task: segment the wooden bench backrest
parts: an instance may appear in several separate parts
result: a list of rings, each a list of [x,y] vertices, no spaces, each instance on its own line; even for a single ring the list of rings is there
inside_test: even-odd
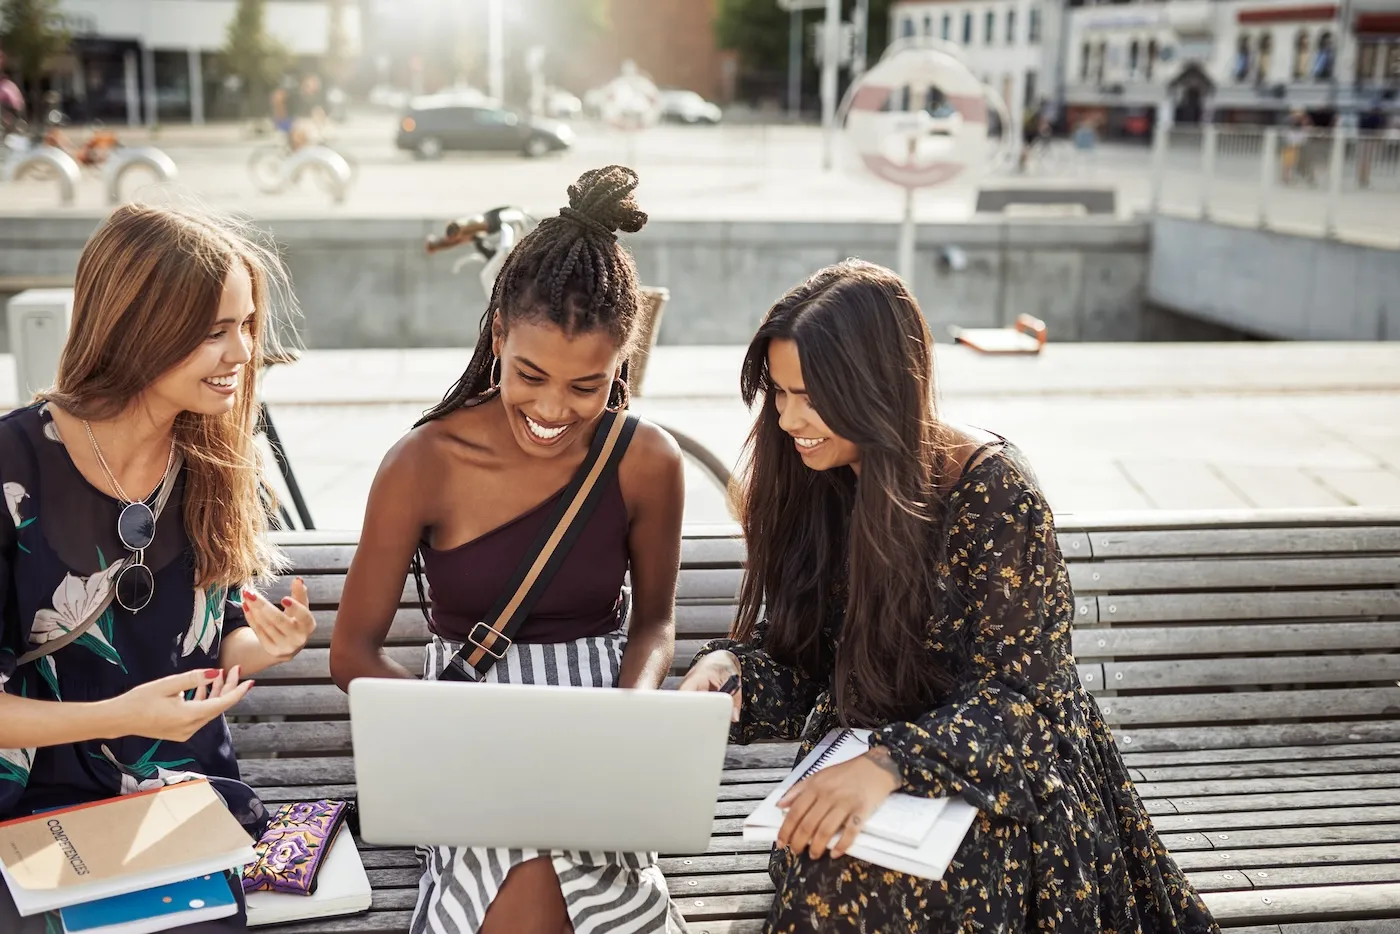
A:
[[[1124,750],[1400,741],[1400,518],[1399,512],[1283,521],[1156,518],[1145,522],[1106,524],[1062,518],[1057,529],[1077,597],[1074,649],[1084,684],[1093,691]],[[306,579],[319,625],[310,647],[292,662],[259,675],[259,686],[235,711],[234,738],[241,755],[348,753],[347,699],[328,679],[328,647],[346,570],[354,551],[353,536],[289,532],[279,538],[299,574]],[[731,528],[687,529],[678,586],[676,676],[705,640],[725,634],[732,620],[745,549]],[[409,578],[388,638],[389,653],[411,670],[420,669],[427,629]],[[751,764],[781,762],[782,756],[755,751]],[[290,574],[269,593],[276,600],[288,590]]]

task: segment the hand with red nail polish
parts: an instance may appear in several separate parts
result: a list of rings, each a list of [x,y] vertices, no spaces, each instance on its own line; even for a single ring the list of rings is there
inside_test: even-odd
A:
[[[305,582],[299,577],[292,580],[291,595],[280,600],[281,609],[246,588],[243,592],[243,611],[250,628],[256,636],[260,647],[270,660],[270,664],[279,664],[294,658],[305,646],[316,626],[314,617],[309,609],[309,599]]]
[[[188,741],[197,731],[241,701],[254,684],[250,681],[240,682],[237,666],[226,673],[221,669],[197,670],[174,675],[143,684],[111,700],[100,702],[108,706],[114,722],[120,725],[120,734],[180,742]]]

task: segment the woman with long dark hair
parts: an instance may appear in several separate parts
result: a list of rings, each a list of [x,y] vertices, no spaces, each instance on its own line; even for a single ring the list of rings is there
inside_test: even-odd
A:
[[[740,513],[749,556],[733,637],[704,647],[682,689],[716,690],[737,674],[735,741],[802,737],[801,757],[834,726],[872,729],[870,752],[821,771],[792,788],[770,869],[777,891],[767,930],[917,932],[1054,930],[1077,933],[1216,932],[1211,915],[1159,841],[1094,701],[1079,682],[1069,647],[1074,601],[1048,506],[1018,449],[998,436],[941,422],[935,410],[931,335],[916,302],[898,276],[872,264],[850,261],[818,272],[772,307],[748,350],[741,380],[745,403],[759,403]],[[941,882],[887,870],[844,854],[863,822],[895,790],[923,797],[962,796],[980,813]]]
[[[617,240],[617,231],[638,232],[647,219],[632,197],[639,179],[629,168],[611,166],[586,173],[569,190],[569,204],[522,239],[500,269],[474,354],[458,384],[386,456],[371,490],[359,545],[348,573],[331,645],[330,672],[343,689],[358,677],[413,677],[383,651],[410,567],[422,566],[431,612],[425,678],[437,678],[489,613],[536,540],[584,459],[607,411],[619,413],[628,406],[627,366],[642,300],[631,255]],[[684,496],[680,448],[662,429],[642,421],[572,547],[486,681],[648,689],[660,688],[674,654],[674,604]],[[591,934],[671,934],[685,929],[652,854],[548,852],[486,847],[437,847],[423,851],[424,869],[411,929],[416,934]],[[623,584],[630,571],[631,619],[624,618]]]

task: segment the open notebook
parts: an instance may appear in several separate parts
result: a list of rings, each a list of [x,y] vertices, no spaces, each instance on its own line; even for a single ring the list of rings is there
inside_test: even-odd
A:
[[[889,796],[867,820],[848,851],[851,856],[894,870],[934,880],[941,879],[976,816],[978,809],[960,799],[917,797],[898,792]],[[776,804],[791,787],[826,767],[849,761],[869,751],[870,730],[832,730],[757,807],[743,824],[744,839],[759,842],[774,842],[787,813]]]

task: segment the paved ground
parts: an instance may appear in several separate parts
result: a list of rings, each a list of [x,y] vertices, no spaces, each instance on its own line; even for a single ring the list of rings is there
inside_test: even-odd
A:
[[[451,216],[503,202],[546,207],[557,205],[564,189],[583,169],[614,160],[636,166],[644,177],[644,206],[656,217],[683,219],[899,220],[902,210],[902,192],[851,172],[822,173],[820,130],[803,126],[722,126],[714,128],[657,128],[632,137],[582,125],[573,152],[535,162],[517,157],[451,156],[437,163],[420,163],[393,149],[394,116],[359,114],[350,123],[333,128],[334,144],[357,159],[360,174],[345,205],[336,208],[311,181],[279,195],[262,195],[253,186],[245,166],[254,146],[266,144],[238,126],[164,128],[153,139],[176,161],[181,173],[179,192],[158,191],[133,174],[127,192],[148,199],[189,197],[262,216],[323,214]],[[1194,213],[1206,199],[1214,215],[1229,222],[1255,223],[1259,212],[1259,163],[1253,155],[1223,153],[1218,163],[1219,180],[1206,193],[1189,139],[1174,150],[1162,199],[1168,211]],[[1056,170],[996,179],[1009,184],[1087,184],[1111,186],[1118,191],[1120,214],[1144,210],[1151,200],[1150,155],[1142,146],[1105,146],[1090,160],[1069,160]],[[1400,179],[1379,171],[1374,192],[1347,191],[1338,206],[1339,221],[1347,234],[1400,245]],[[1314,234],[1322,228],[1324,192],[1301,186],[1275,189],[1268,200],[1272,224]],[[0,185],[0,212],[54,211],[58,196],[51,184],[28,181]],[[924,221],[963,220],[972,211],[971,191],[921,193],[917,215]],[[104,189],[96,173],[84,178],[74,210],[91,211],[104,208]],[[121,130],[123,140],[133,144],[148,141],[148,132]]]
[[[987,358],[955,346],[940,346],[938,363],[943,415],[1002,433],[1017,442],[1032,460],[1054,508],[1061,512],[1211,508],[1400,507],[1400,345],[1388,344],[1238,344],[1051,345],[1040,358]],[[269,373],[266,394],[320,528],[358,529],[369,485],[382,454],[456,378],[470,354],[465,350],[314,351],[298,364]],[[659,347],[636,410],[698,439],[727,463],[736,463],[751,419],[736,395],[741,347]],[[723,492],[694,464],[688,478],[687,521],[714,522],[729,518]],[[9,358],[0,358],[0,385],[10,386]]]

